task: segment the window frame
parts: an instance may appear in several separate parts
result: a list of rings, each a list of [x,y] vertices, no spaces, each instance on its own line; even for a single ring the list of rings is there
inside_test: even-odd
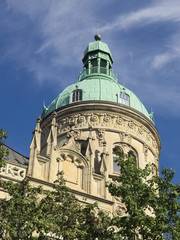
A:
[[[117,164],[114,160],[118,158],[118,155],[116,153],[117,151],[121,151],[124,152],[121,146],[117,145],[115,145],[112,150],[112,161],[113,159],[112,168],[112,173],[115,174],[119,174],[120,169],[119,168]],[[115,170],[115,168],[118,168],[118,171]]]
[[[128,106],[130,106],[130,96],[126,93],[127,92],[121,91],[119,96],[119,100],[121,104]]]
[[[72,103],[82,101],[82,97],[83,93],[82,94],[82,89],[77,89],[73,91],[72,94]]]

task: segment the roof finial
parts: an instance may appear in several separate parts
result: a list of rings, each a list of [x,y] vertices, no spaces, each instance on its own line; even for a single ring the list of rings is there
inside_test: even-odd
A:
[[[96,41],[100,41],[101,39],[101,35],[99,33],[99,20],[97,23],[97,33],[94,38]]]

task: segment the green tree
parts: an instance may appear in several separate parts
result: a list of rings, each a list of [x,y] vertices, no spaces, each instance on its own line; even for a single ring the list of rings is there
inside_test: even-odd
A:
[[[115,226],[118,230],[112,234],[112,239],[131,239],[144,240],[179,239],[179,232],[180,230],[178,213],[179,209],[179,188],[171,182],[174,175],[174,171],[164,168],[162,171],[162,176],[151,176],[151,166],[148,165],[143,169],[136,167],[133,157],[125,157],[123,153],[119,151],[118,156],[116,161],[120,169],[120,173],[115,182],[108,183],[107,185],[109,190],[112,195],[120,198],[125,208],[124,214],[121,216],[114,216],[112,220],[112,226]]]
[[[33,233],[38,230],[39,222],[41,218],[41,212],[40,203],[41,203],[38,199],[43,190],[40,188],[35,188],[31,187],[28,181],[25,180],[21,183],[14,183],[10,181],[0,181],[0,185],[4,190],[7,194],[7,198],[0,199],[0,239],[7,240],[32,239]]]
[[[0,199],[0,239],[6,240],[33,239],[54,239],[63,237],[63,240],[86,239],[107,239],[106,236],[108,232],[107,229],[111,220],[108,215],[99,210],[95,204],[82,205],[68,189],[65,184],[65,181],[62,174],[59,174],[56,182],[54,183],[52,191],[44,190],[40,187],[32,187],[28,181],[28,179],[16,184],[9,181],[1,181],[1,186],[7,193],[9,197],[5,199]]]
[[[99,209],[96,203],[95,204],[91,204],[85,205],[87,206],[83,208],[84,216],[84,218],[81,224],[81,228],[85,230],[86,234],[84,239],[93,240],[97,239],[101,240],[105,240],[109,239],[111,231],[109,231],[109,226],[111,226],[111,220],[110,216],[106,212]]]
[[[0,168],[4,166],[5,164],[4,156],[5,158],[8,154],[8,152],[7,148],[4,147],[4,145],[3,140],[7,138],[7,132],[2,130],[1,128],[0,131]]]
[[[65,181],[63,177],[62,173],[60,173],[54,185],[54,190],[50,192],[43,199],[41,208],[44,214],[44,218],[50,223],[44,228],[40,227],[40,236],[43,236],[51,232],[53,236],[54,235],[59,237],[62,236],[63,240],[86,239],[107,239],[106,237],[108,232],[107,230],[111,220],[107,214],[102,211],[98,209],[97,204],[80,204],[78,200],[74,195],[70,193],[70,189],[65,185]]]

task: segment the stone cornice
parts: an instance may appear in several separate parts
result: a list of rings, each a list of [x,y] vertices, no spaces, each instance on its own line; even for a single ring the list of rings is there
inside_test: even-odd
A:
[[[115,202],[102,198],[101,197],[92,195],[85,192],[80,191],[72,189],[69,189],[71,193],[78,196],[83,197],[84,201],[82,202],[86,202],[86,199],[90,199],[98,202],[102,202],[106,204],[113,205],[114,203]],[[47,181],[42,180],[28,176],[27,175],[27,179],[32,182],[35,183],[52,188],[54,184]]]

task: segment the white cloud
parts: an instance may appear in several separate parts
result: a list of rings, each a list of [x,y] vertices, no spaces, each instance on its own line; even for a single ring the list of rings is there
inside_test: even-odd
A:
[[[164,53],[162,54],[156,55],[153,60],[152,65],[152,67],[156,69],[161,68],[166,64],[176,57],[171,53]]]
[[[54,67],[69,66],[72,64],[80,66],[80,62],[75,61],[75,59],[81,59],[82,56],[82,52],[86,46],[82,47],[82,43],[88,43],[90,38],[95,31],[95,20],[96,16],[94,14],[93,8],[95,8],[94,1],[88,3],[81,0],[79,5],[76,1],[64,1],[44,0],[44,3],[34,0],[30,1],[26,0],[20,2],[17,0],[7,0],[8,8],[16,14],[21,14],[28,18],[32,21],[33,27],[36,26],[36,33],[32,32],[32,37],[31,41],[37,41],[33,38],[41,38],[39,45],[37,45],[36,49],[29,48],[29,61],[27,56],[26,66],[30,71],[34,71],[40,81],[47,80],[49,74],[42,75],[43,63],[45,69],[54,72]],[[101,27],[101,33],[108,31],[112,33],[112,31],[130,27],[137,26],[159,21],[180,21],[180,7],[179,0],[161,0],[159,1],[151,1],[151,6],[146,7],[127,14],[120,13],[120,15],[116,17],[116,20],[109,23],[105,21],[105,25]],[[163,66],[174,58],[175,54],[168,51],[169,52],[164,52],[155,56],[152,63],[152,67],[157,69]],[[38,57],[40,57],[41,63],[36,65],[32,64],[33,58],[35,63]],[[47,57],[49,51],[51,55],[48,62],[42,62]],[[24,63],[25,58],[22,58]],[[38,71],[38,65],[39,67],[39,74]]]
[[[180,59],[180,43],[179,41],[180,37],[180,33],[175,33],[170,39],[169,44],[166,48],[166,49],[163,53],[157,54],[154,57],[152,63],[152,67],[155,69],[163,68],[165,65],[169,63],[178,59]]]
[[[131,27],[139,27],[139,25],[144,25],[160,21],[170,21],[179,22],[180,20],[180,7],[179,0],[161,0],[157,1],[154,1],[154,4],[148,7],[146,7],[137,11],[126,14],[122,14],[116,18],[113,22],[109,23],[108,23],[103,27],[101,29],[102,32],[107,31],[116,31],[120,29]]]
[[[57,75],[60,75],[61,70],[61,66],[80,65],[83,51],[86,46],[82,47],[82,42],[89,43],[89,35],[92,35],[93,29],[93,16],[90,12],[90,9],[95,5],[81,1],[81,4],[77,4],[77,1],[46,0],[43,2],[34,0],[30,1],[7,0],[8,8],[6,9],[7,15],[10,14],[10,18],[8,19],[9,33],[11,30],[11,17],[13,13],[17,17],[21,16],[25,20],[24,22],[28,21],[27,26],[30,38],[28,43],[24,35],[23,37],[24,32],[15,32],[21,38],[20,43],[24,42],[21,49],[16,49],[16,42],[17,40],[11,43],[11,51],[15,53],[11,57],[21,62],[20,65],[29,71],[34,73],[39,83],[49,80],[52,81],[57,79]],[[9,49],[7,49],[3,56],[9,56]],[[43,68],[44,70],[48,74],[43,73]],[[26,44],[25,50],[23,49],[25,44]],[[18,47],[22,45],[18,43]],[[77,60],[77,59],[79,59],[79,64]],[[26,54],[25,57],[24,50]]]
[[[146,46],[138,44],[133,46],[137,50],[129,49],[124,49],[123,40],[125,44],[126,38],[121,39],[121,46],[116,45],[111,49],[117,64],[120,62],[121,67],[120,72],[121,80],[127,84],[131,81],[133,86],[138,87],[142,85],[140,78],[141,78],[143,73],[145,79],[147,74],[150,74],[149,78],[154,79],[149,87],[148,80],[144,79],[145,83],[141,93],[148,103],[156,101],[148,90],[154,88],[154,94],[159,98],[162,105],[166,107],[170,105],[178,107],[175,103],[178,98],[177,92],[171,94],[171,104],[163,93],[168,91],[168,86],[164,85],[163,92],[159,91],[162,87],[162,80],[157,82],[155,72],[161,71],[166,65],[172,61],[178,60],[180,56],[180,45],[179,41],[180,35],[180,30],[176,24],[180,19],[180,7],[179,0],[161,0],[147,1],[147,5],[135,10],[130,8],[126,9],[126,13],[115,11],[114,15],[108,20],[104,17],[108,9],[101,4],[99,11],[94,11],[98,8],[94,1],[76,1],[46,0],[42,1],[32,0],[26,0],[22,1],[16,0],[7,0],[8,4],[7,16],[6,21],[7,25],[6,29],[10,32],[16,24],[11,25],[11,17],[13,14],[18,17],[21,16],[28,28],[28,41],[24,33],[19,31],[15,32],[16,36],[10,47],[6,51],[5,56],[14,58],[18,62],[21,67],[34,74],[35,78],[40,85],[47,81],[51,81],[62,84],[66,82],[76,81],[76,79],[70,79],[73,75],[71,71],[74,66],[78,78],[78,73],[82,68],[81,60],[83,52],[89,41],[93,40],[93,36],[96,30],[96,26],[97,20],[103,19],[100,29],[101,34],[106,36],[106,40],[118,41],[120,30],[126,29],[129,33],[133,27],[139,30],[142,26],[146,27],[147,24],[154,24],[167,21],[175,24],[172,32],[173,36],[169,35],[166,43],[169,46],[160,46],[153,51],[146,49],[142,54],[141,49],[146,48]],[[157,36],[157,40],[161,41],[161,37]]]

